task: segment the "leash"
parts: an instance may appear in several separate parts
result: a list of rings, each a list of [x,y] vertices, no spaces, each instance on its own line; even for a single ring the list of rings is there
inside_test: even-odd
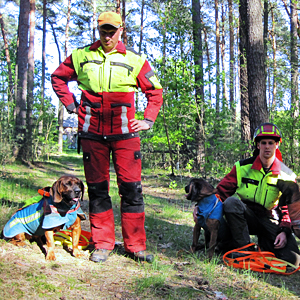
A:
[[[61,231],[57,231],[54,235],[55,244],[58,245],[67,246],[71,248],[72,248],[72,231],[70,230],[59,230]],[[90,242],[91,234],[90,232],[82,230],[81,233],[79,240],[78,248],[82,250],[86,249],[92,242]]]
[[[286,261],[276,258],[274,253],[266,251],[261,251],[258,246],[259,251],[250,251],[242,250],[255,245],[255,243],[251,243],[247,245],[236,249],[234,249],[229,251],[224,254],[223,259],[224,263],[228,266],[241,269],[246,269],[258,272],[269,273],[273,273],[283,275],[290,275],[300,270],[300,266],[298,267]],[[295,269],[290,272],[286,272],[287,265]],[[237,254],[237,257],[234,258],[228,257],[233,253]]]

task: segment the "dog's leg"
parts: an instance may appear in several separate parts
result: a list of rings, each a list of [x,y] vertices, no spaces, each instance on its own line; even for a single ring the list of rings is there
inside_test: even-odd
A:
[[[81,233],[81,221],[79,217],[78,216],[75,222],[70,228],[72,231],[72,249],[73,247],[72,255],[75,257],[79,257],[83,255],[81,253],[80,255],[80,251],[78,248],[79,241]]]
[[[193,239],[192,244],[190,249],[191,253],[195,253],[200,235],[201,231],[201,227],[200,225],[196,223],[193,230]]]
[[[53,230],[46,230],[45,233],[46,240],[48,249],[46,257],[46,260],[54,260],[56,259],[55,254],[54,248],[55,250],[54,234]]]
[[[216,219],[207,219],[206,222],[206,224],[210,232],[210,239],[208,253],[209,260],[211,260],[213,256],[215,248],[217,244],[218,229],[219,229],[220,222]]]
[[[11,243],[17,246],[23,247],[27,244],[25,242],[26,238],[25,233],[22,233],[18,234],[12,238],[11,237],[10,243]]]

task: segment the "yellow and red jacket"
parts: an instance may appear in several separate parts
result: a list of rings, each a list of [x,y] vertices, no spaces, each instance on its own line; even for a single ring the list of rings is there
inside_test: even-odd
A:
[[[282,182],[295,181],[296,177],[295,173],[291,170],[283,163],[278,159],[276,157],[269,172],[265,173],[260,160],[259,156],[253,157],[237,162],[232,169],[217,186],[218,192],[223,202],[229,197],[236,193],[241,200],[258,204],[265,208],[265,209],[271,213],[272,209],[276,207],[281,193],[280,189],[278,187],[278,179]],[[290,227],[290,220],[287,207],[282,207],[280,213],[280,227]]]
[[[151,127],[155,120],[162,104],[162,88],[157,78],[146,59],[146,55],[140,55],[130,48],[126,48],[122,42],[119,42],[115,50],[109,53],[105,53],[102,48],[99,40],[93,44],[76,50],[60,65],[52,75],[52,86],[57,95],[69,112],[78,106],[75,97],[69,90],[67,83],[74,80],[78,82],[78,87],[82,90],[81,101],[78,110],[78,118],[79,122],[78,127],[79,137],[85,138],[96,139],[102,138],[106,140],[114,140],[131,138],[138,135],[131,129],[129,121],[135,118],[135,94],[139,87],[146,96],[148,103],[144,113],[144,119]]]

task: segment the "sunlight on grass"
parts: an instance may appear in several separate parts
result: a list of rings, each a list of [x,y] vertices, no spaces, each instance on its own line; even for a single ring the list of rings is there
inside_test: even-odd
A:
[[[199,174],[190,174],[186,178],[178,176],[174,177],[168,176],[170,170],[150,169],[144,169],[142,178],[146,217],[145,222],[145,227],[147,238],[147,251],[155,255],[153,264],[139,263],[123,258],[121,250],[104,264],[93,264],[87,260],[69,261],[67,256],[65,267],[63,261],[58,260],[49,264],[37,265],[35,260],[31,265],[32,255],[32,245],[28,244],[25,251],[21,251],[14,254],[15,248],[7,247],[9,243],[1,243],[0,250],[0,264],[1,270],[0,283],[4,288],[0,296],[4,299],[24,299],[26,289],[19,285],[19,281],[25,282],[28,293],[28,298],[58,298],[65,298],[69,291],[75,295],[77,291],[82,294],[84,289],[89,293],[93,292],[93,299],[98,299],[102,287],[105,292],[111,288],[113,293],[107,295],[112,297],[121,296],[125,299],[217,299],[221,294],[229,299],[298,299],[298,274],[284,277],[231,268],[224,265],[222,257],[214,256],[212,260],[208,261],[205,251],[199,251],[195,254],[191,254],[189,250],[192,240],[194,222],[192,215],[194,204],[184,199],[184,187],[192,175],[199,176]],[[29,198],[37,195],[37,189],[52,184],[60,175],[73,172],[83,180],[85,184],[82,160],[82,154],[78,154],[74,151],[68,151],[60,155],[53,155],[49,161],[37,164],[30,168],[20,164],[8,165],[0,171],[0,226],[3,227],[12,213],[17,209],[19,205]],[[115,173],[111,165],[110,195],[114,209],[116,241],[123,242],[120,210],[121,203]],[[84,269],[77,271],[77,261],[79,266],[84,265]],[[205,242],[201,231],[200,242]],[[66,266],[70,267],[69,272],[65,272]],[[81,298],[88,298],[85,293]],[[50,278],[47,274],[56,275]],[[85,192],[85,199],[89,198]],[[120,291],[127,291],[124,295]],[[20,259],[22,264],[17,264]],[[119,261],[113,261],[117,257]],[[119,290],[113,290],[116,286]],[[42,253],[38,252],[39,258]]]
[[[151,290],[154,291],[158,288],[162,287],[164,285],[167,275],[168,274],[157,274],[159,275],[154,275],[144,278],[140,278],[136,280],[136,291],[139,293],[143,292],[151,287]]]

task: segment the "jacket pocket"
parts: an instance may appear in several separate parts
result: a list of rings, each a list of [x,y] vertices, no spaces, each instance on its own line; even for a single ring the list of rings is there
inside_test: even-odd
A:
[[[128,125],[129,121],[128,118],[128,108],[131,108],[131,103],[112,103],[111,106],[111,133],[114,133],[114,128],[116,125],[118,130],[121,129],[122,133],[122,134],[129,133]]]
[[[91,89],[93,92],[97,93],[102,91],[102,83],[103,85],[102,78],[102,67],[103,61],[95,60],[89,60],[91,61],[87,61],[80,63],[80,65],[82,72],[81,76],[78,77],[79,81],[83,83],[86,87]]]
[[[243,177],[242,179],[242,183],[247,185],[246,186],[248,189],[249,185],[248,187],[249,184],[257,186],[259,185],[259,181],[258,180],[250,179],[252,178],[247,178]]]
[[[127,92],[132,90],[137,87],[136,86],[136,80],[133,75],[133,70],[135,69],[131,66],[127,64],[120,62],[110,62],[110,68],[109,85],[109,89],[112,91],[123,92]]]

